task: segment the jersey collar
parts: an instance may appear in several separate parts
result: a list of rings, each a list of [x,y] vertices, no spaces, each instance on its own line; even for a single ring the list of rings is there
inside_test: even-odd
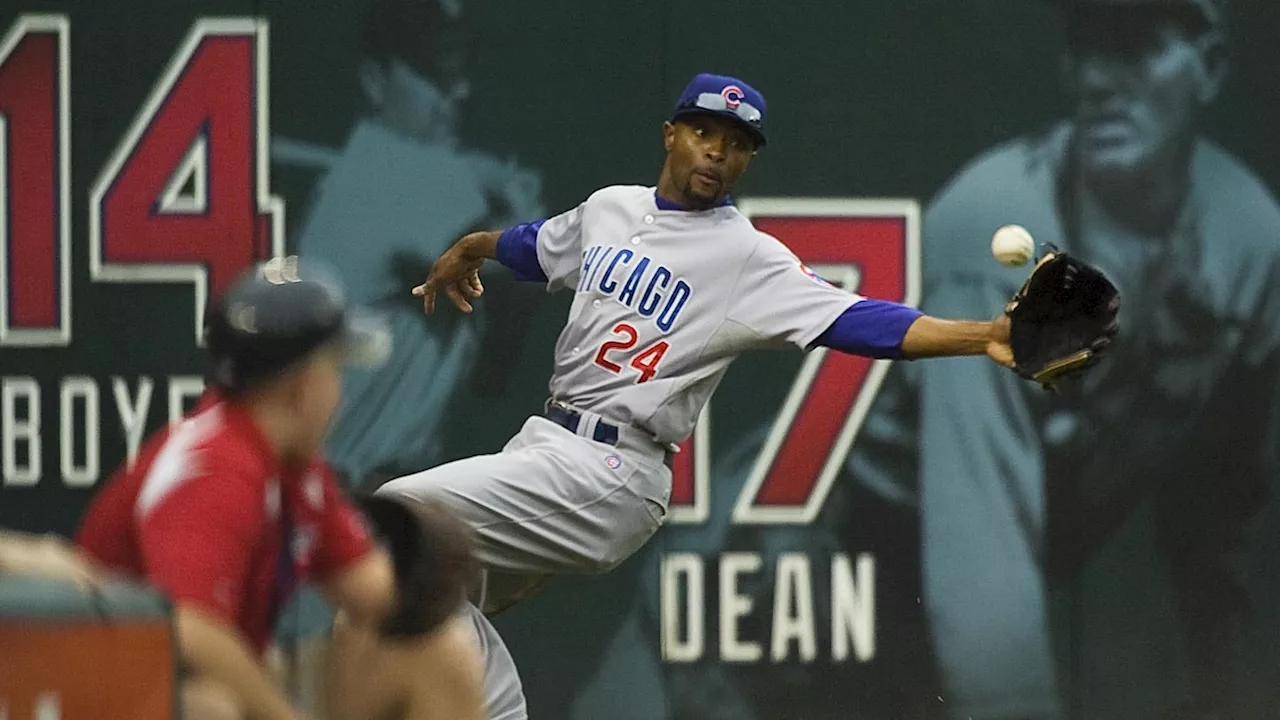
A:
[[[670,211],[695,212],[682,207],[673,202],[666,199],[659,195],[655,189],[654,194],[655,204],[659,210]],[[734,201],[732,196],[726,196],[716,207],[723,207],[732,205]]]

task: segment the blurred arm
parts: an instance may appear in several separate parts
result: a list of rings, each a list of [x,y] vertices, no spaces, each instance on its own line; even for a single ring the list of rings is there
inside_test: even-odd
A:
[[[388,554],[383,549],[374,549],[353,564],[325,580],[322,587],[326,599],[346,613],[354,624],[374,628],[390,615],[395,606],[396,594],[394,570]]]
[[[342,610],[352,622],[374,628],[391,614],[397,603],[395,571],[389,553],[375,544],[363,515],[341,489],[333,472],[326,466],[322,466],[324,482],[324,515],[320,529],[319,543],[312,560],[312,574],[328,601]]]
[[[29,553],[32,540],[30,535],[13,531],[0,531],[0,573],[8,572],[19,573],[23,571],[24,560]]]
[[[258,662],[249,646],[235,629],[219,618],[197,605],[189,603],[178,603],[175,612],[179,649],[184,662],[200,677],[217,683],[233,694],[251,718],[269,720],[294,720],[300,716],[296,714],[283,694],[270,679],[264,666]]]
[[[53,579],[72,583],[84,590],[100,582],[100,577],[89,561],[69,543],[57,535],[40,536],[14,532],[0,531],[0,574],[8,573]]]

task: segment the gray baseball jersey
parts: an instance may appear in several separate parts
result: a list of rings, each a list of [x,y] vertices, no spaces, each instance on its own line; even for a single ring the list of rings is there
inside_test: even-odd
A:
[[[596,413],[615,422],[640,427],[662,442],[677,442],[689,437],[701,410],[735,357],[751,347],[787,343],[806,348],[859,298],[816,277],[778,240],[757,230],[732,204],[701,211],[661,209],[653,187],[615,186],[597,191],[575,209],[547,220],[536,231],[536,256],[549,290],[574,287],[576,293],[567,321],[558,339],[550,390],[553,398]]]

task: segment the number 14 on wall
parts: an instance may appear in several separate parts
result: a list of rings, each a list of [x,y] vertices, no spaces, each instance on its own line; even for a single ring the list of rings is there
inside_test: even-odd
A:
[[[191,282],[195,292],[194,333],[198,344],[207,295],[221,291],[241,270],[256,261],[283,254],[283,201],[270,195],[268,173],[268,27],[265,20],[234,18],[195,21],[90,188],[88,219],[89,276],[93,282]],[[0,346],[65,346],[71,342],[71,171],[70,22],[66,15],[20,15],[0,41],[0,220]]]

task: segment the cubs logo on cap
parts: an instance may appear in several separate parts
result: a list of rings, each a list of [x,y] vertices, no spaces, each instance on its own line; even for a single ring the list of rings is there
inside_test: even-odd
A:
[[[765,100],[762,94],[748,84],[736,78],[708,73],[702,73],[695,76],[683,90],[671,119],[694,113],[707,113],[728,117],[741,124],[752,134],[758,146],[764,146],[766,142],[763,127]]]
[[[728,85],[720,93],[725,99],[727,106],[731,109],[736,109],[740,104],[744,97],[743,91],[735,85]]]

